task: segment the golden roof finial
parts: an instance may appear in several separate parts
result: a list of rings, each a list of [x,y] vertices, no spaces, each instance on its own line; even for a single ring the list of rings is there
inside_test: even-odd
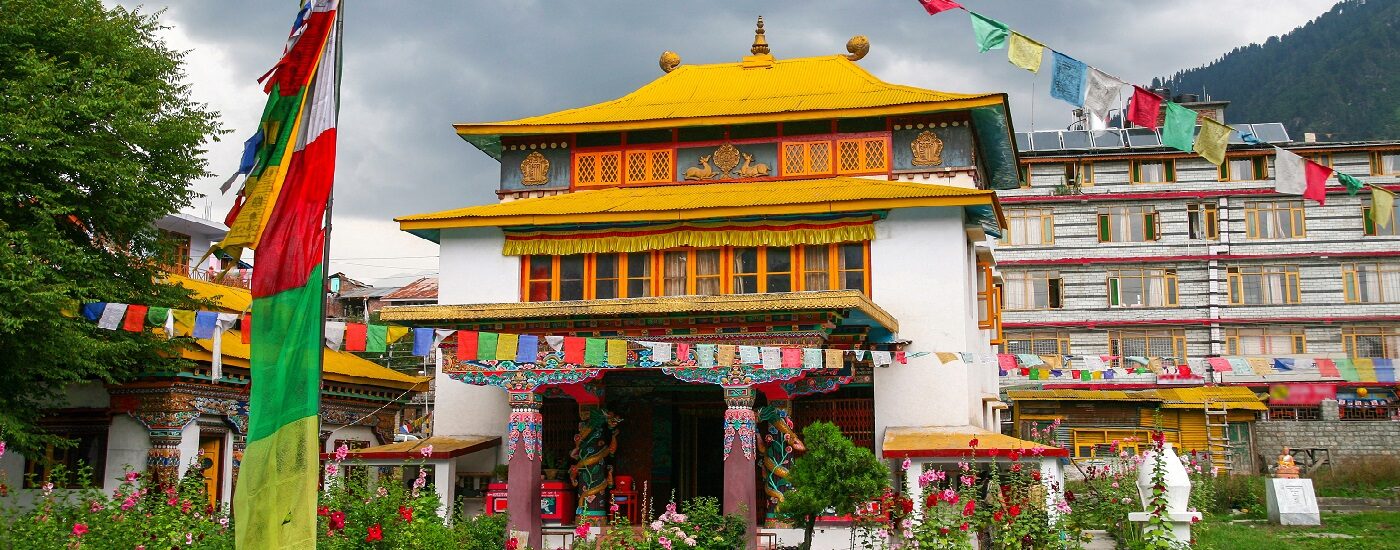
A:
[[[766,40],[762,16],[758,16],[754,41],[751,50],[751,54],[756,55],[761,55],[770,54],[769,46]]]
[[[867,55],[870,48],[870,44],[868,38],[863,35],[856,35],[847,42],[846,47],[849,54],[845,57],[852,61],[858,61]]]
[[[664,51],[659,58],[659,64],[662,70],[667,73],[671,72],[679,66],[681,62],[680,56],[674,52],[670,51]]]

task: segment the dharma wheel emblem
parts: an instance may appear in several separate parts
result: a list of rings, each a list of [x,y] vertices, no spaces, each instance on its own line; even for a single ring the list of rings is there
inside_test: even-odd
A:
[[[520,164],[521,180],[523,185],[541,185],[548,182],[548,174],[550,163],[548,159],[538,151],[533,151],[526,156]]]
[[[720,179],[731,178],[730,172],[739,165],[740,157],[740,153],[738,149],[731,144],[725,143],[716,149],[712,156],[715,167],[720,170]]]
[[[944,145],[941,139],[931,130],[925,130],[915,137],[910,146],[913,155],[912,164],[916,166],[937,166],[943,163],[941,156]]]

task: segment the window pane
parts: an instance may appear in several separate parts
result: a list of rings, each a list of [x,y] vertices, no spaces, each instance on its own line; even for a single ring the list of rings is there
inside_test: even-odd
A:
[[[776,272],[780,272],[791,273],[791,249],[785,247],[781,248],[771,247],[766,250],[766,257],[767,271],[771,273]]]
[[[596,256],[595,277],[599,279],[615,279],[619,276],[617,267],[618,257],[616,254],[600,254]]]
[[[757,270],[757,248],[737,248],[734,250],[733,269],[734,274],[733,281],[733,292],[737,294],[753,293],[757,292],[757,278],[755,274]]]
[[[829,250],[827,246],[808,246],[803,248],[804,280],[804,290],[830,290],[829,260]]]
[[[717,249],[701,250],[696,252],[696,294],[705,295],[719,295],[721,291],[720,277],[721,273],[721,252]]]
[[[645,297],[651,295],[651,257],[649,253],[643,252],[627,254],[627,272],[628,276],[627,287],[627,297]]]
[[[541,301],[548,301],[551,299],[550,292],[550,281],[533,281],[529,283],[528,294],[528,301],[536,302]]]
[[[583,296],[584,255],[570,255],[560,257],[560,295],[559,300],[581,300]]]
[[[663,295],[669,296],[682,295],[686,294],[686,283],[688,259],[688,253],[684,251],[672,251],[664,253]]]
[[[598,280],[595,285],[594,299],[610,299],[618,297],[617,291],[618,283],[616,280]]]
[[[839,268],[842,273],[842,289],[857,290],[865,290],[867,267],[865,261],[864,245],[859,243],[841,244],[838,252],[840,264]]]
[[[529,262],[529,279],[533,280],[544,279],[548,279],[551,277],[552,265],[552,257],[548,256],[540,256],[531,256]]]

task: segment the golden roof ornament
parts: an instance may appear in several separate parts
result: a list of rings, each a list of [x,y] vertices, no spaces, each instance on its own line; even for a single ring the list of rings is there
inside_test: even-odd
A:
[[[762,15],[758,16],[755,33],[755,37],[751,49],[751,54],[756,55],[763,55],[770,54],[770,49],[766,40]]]
[[[673,51],[663,51],[659,59],[660,68],[666,73],[671,72],[679,66],[681,62],[681,57]]]
[[[849,53],[846,57],[851,61],[859,61],[869,53],[870,45],[868,38],[863,35],[855,35],[846,43],[846,48]]]
[[[912,156],[912,165],[917,166],[937,166],[943,163],[941,155],[945,143],[931,130],[925,130],[919,134],[911,141],[910,145]]]
[[[542,185],[548,182],[548,174],[550,163],[548,159],[538,151],[533,151],[520,162],[521,183],[528,186],[537,185]]]

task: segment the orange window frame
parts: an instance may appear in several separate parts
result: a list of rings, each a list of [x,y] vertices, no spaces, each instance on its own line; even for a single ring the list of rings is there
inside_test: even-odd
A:
[[[615,185],[621,184],[625,167],[623,163],[623,153],[617,149],[607,151],[575,151],[572,160],[572,178],[576,187]],[[606,166],[611,162],[612,169],[611,178],[606,178]]]
[[[674,181],[676,172],[674,151],[668,148],[661,149],[643,149],[627,150],[622,154],[625,160],[623,177],[626,183],[669,183]],[[634,162],[639,160],[641,164],[640,176],[634,176]]]
[[[890,145],[888,139],[884,137],[868,137],[864,138],[851,138],[837,140],[835,145],[837,173],[842,174],[873,173],[885,172],[889,170]],[[846,152],[848,147],[853,149],[854,156],[847,157]],[[855,164],[847,166],[847,159],[851,159]]]
[[[833,174],[835,159],[833,142],[829,140],[808,140],[806,141],[785,141],[780,143],[780,152],[779,156],[780,174],[784,176],[819,175],[826,175]],[[794,150],[800,149],[800,166],[794,166],[789,160],[789,149]],[[813,157],[824,160],[824,169],[814,168]],[[816,155],[812,154],[814,148],[826,148],[823,155],[819,150]]]

